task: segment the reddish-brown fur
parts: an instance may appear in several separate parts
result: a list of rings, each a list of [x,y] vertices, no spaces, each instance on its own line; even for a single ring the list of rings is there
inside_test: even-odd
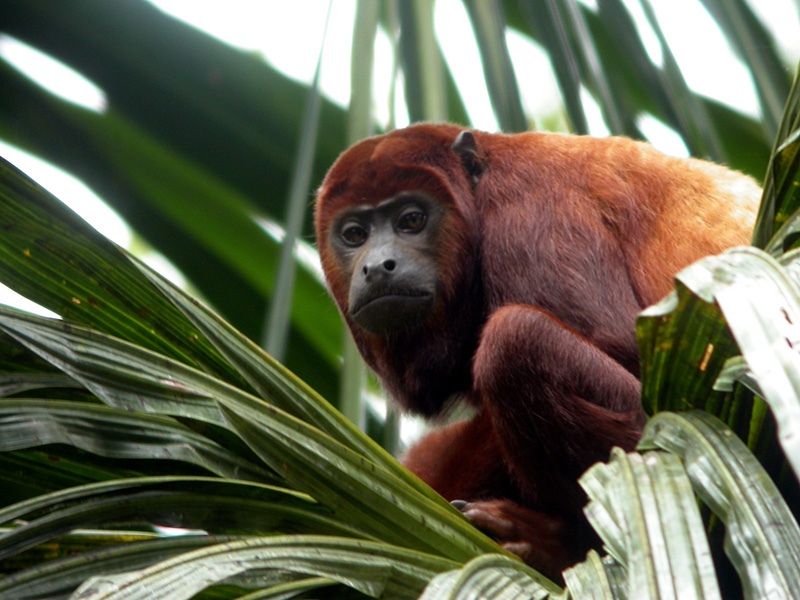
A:
[[[453,397],[463,397],[479,409],[475,419],[434,431],[406,453],[405,464],[447,498],[469,500],[464,514],[551,576],[580,558],[594,538],[581,515],[582,495],[575,480],[593,462],[606,459],[612,445],[633,449],[644,418],[639,401],[638,363],[634,324],[637,313],[670,291],[672,274],[699,258],[748,241],[761,191],[751,179],[707,162],[667,157],[648,145],[623,138],[602,139],[539,133],[508,135],[473,132],[485,171],[475,185],[451,146],[462,129],[452,125],[420,124],[361,142],[343,154],[329,172],[319,192],[316,214],[318,244],[328,284],[366,361],[380,377],[391,396],[407,410],[431,417],[441,412]],[[436,250],[441,271],[438,302],[433,315],[412,334],[380,338],[356,326],[348,316],[348,291],[351,275],[342,269],[328,239],[331,220],[339,210],[359,203],[376,204],[403,191],[419,191],[435,198],[448,208]]]

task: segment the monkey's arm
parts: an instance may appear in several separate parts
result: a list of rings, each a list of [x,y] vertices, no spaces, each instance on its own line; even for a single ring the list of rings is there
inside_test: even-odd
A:
[[[502,453],[522,491],[523,504],[550,512],[566,514],[579,512],[586,499],[575,480],[594,462],[607,460],[613,445],[632,450],[639,437],[645,418],[640,402],[640,383],[632,374],[598,348],[545,311],[529,305],[510,305],[492,314],[484,329],[473,367],[476,388],[482,400],[483,409],[491,417]]]

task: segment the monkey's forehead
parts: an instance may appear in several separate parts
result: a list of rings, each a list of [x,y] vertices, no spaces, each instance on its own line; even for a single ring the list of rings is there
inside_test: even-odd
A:
[[[429,143],[421,145],[415,140],[385,136],[378,139],[372,138],[357,145],[344,153],[330,169],[320,189],[320,201],[328,202],[341,197],[352,203],[376,203],[403,191],[420,190],[437,196],[452,194],[450,182],[462,176],[458,161],[446,144]]]
[[[383,162],[394,163],[400,162],[411,164],[438,164],[443,160],[447,160],[453,153],[451,149],[453,143],[464,128],[449,124],[420,123],[401,129],[395,130],[389,133],[368,138],[357,143],[343,153],[330,170],[329,175],[341,176],[340,171],[365,163],[379,164]]]

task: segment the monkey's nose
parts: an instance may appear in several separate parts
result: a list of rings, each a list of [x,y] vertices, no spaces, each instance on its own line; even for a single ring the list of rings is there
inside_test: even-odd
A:
[[[385,259],[379,262],[371,264],[364,264],[362,267],[362,272],[365,277],[369,279],[373,275],[378,275],[385,272],[390,272],[394,270],[397,265],[395,260],[391,259]]]

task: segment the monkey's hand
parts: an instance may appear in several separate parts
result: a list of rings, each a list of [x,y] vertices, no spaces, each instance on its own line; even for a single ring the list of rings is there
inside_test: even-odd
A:
[[[507,550],[519,556],[528,564],[555,581],[562,582],[561,571],[584,559],[585,549],[589,546],[598,546],[598,540],[589,527],[575,527],[574,520],[570,526],[562,517],[531,510],[505,498],[471,502],[456,499],[451,503],[468,518],[473,525],[497,541]]]

